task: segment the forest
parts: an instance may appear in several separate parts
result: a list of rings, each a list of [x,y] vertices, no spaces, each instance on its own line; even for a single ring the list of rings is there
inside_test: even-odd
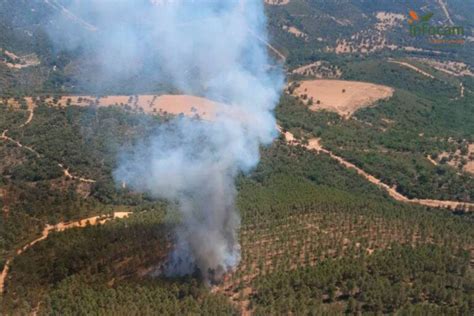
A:
[[[472,210],[436,208],[397,201],[379,186],[337,161],[329,152],[349,162],[410,199],[432,199],[474,202],[474,176],[464,170],[470,145],[474,144],[474,77],[450,75],[427,65],[418,58],[435,58],[441,61],[457,60],[472,64],[472,40],[461,47],[439,46],[404,35],[404,24],[380,32],[379,11],[407,15],[397,0],[377,1],[350,1],[292,0],[286,5],[265,5],[270,44],[281,53],[267,68],[286,72],[288,87],[283,90],[275,112],[277,124],[297,138],[291,145],[281,133],[271,144],[260,148],[260,162],[254,169],[237,175],[237,208],[242,221],[238,234],[241,247],[241,263],[218,284],[208,284],[199,272],[183,277],[168,277],[163,273],[168,257],[178,242],[174,231],[180,220],[174,204],[132,191],[125,183],[115,183],[113,173],[123,152],[147,138],[172,118],[168,115],[147,115],[128,107],[68,104],[58,107],[59,96],[120,94],[131,97],[139,93],[180,93],[150,60],[145,60],[134,76],[120,80],[101,78],[98,63],[89,48],[66,49],[54,47],[45,29],[56,10],[40,1],[0,1],[0,268],[6,273],[0,298],[0,315],[351,315],[474,315],[474,218]],[[313,74],[293,73],[297,67],[322,61],[334,79],[360,81],[385,85],[395,89],[392,97],[360,109],[347,119],[329,111],[310,111],[307,102],[291,95],[291,82],[320,78]],[[355,39],[392,43],[397,49],[384,48],[364,53],[352,46],[346,54],[335,52],[339,42]],[[453,0],[449,10],[457,23],[460,18],[468,30],[474,25],[472,2]],[[40,64],[18,70],[7,66],[6,62],[15,62],[6,51],[22,56],[34,54]],[[445,13],[436,2],[423,0],[416,4],[433,13],[433,20],[441,23]],[[326,151],[307,150],[307,143],[317,137]],[[292,25],[305,35],[296,36],[287,30]],[[409,62],[423,72],[406,68],[399,62]],[[114,218],[116,211],[127,215]],[[73,0],[57,0],[66,5]]]
[[[473,143],[474,125],[473,93],[468,93],[461,99],[455,98],[459,93],[456,87],[460,82],[444,82],[437,79],[430,82],[420,74],[403,70],[399,66],[380,60],[353,62],[343,69],[344,79],[366,81],[389,85],[396,88],[394,96],[371,107],[359,110],[347,121],[333,113],[321,111],[313,112],[300,100],[288,95],[284,95],[277,110],[277,116],[285,129],[292,131],[295,136],[305,139],[316,137],[321,138],[322,145],[391,186],[395,186],[398,192],[411,198],[430,198],[444,200],[472,201],[474,197],[474,180],[472,176],[442,161],[436,166],[426,158],[436,157],[445,151],[452,158],[456,152],[466,152],[468,144]],[[472,88],[472,82],[464,81],[467,86]]]
[[[119,314],[168,314],[238,314],[243,306],[258,315],[295,313],[305,314],[315,310],[330,313],[401,313],[461,314],[474,308],[472,299],[474,289],[470,261],[473,241],[472,218],[468,215],[456,215],[448,211],[402,204],[394,201],[383,191],[324,154],[315,154],[299,146],[290,146],[281,138],[261,151],[262,161],[250,175],[241,175],[238,180],[238,205],[242,218],[240,237],[242,245],[242,263],[222,284],[210,288],[196,275],[181,279],[168,279],[159,273],[174,240],[172,229],[178,219],[166,203],[133,193],[113,183],[110,172],[115,166],[118,150],[138,137],[143,137],[167,118],[148,117],[119,108],[82,108],[71,105],[63,109],[46,105],[37,105],[32,123],[22,128],[18,127],[27,115],[26,110],[16,110],[3,106],[2,127],[10,127],[8,134],[38,151],[43,158],[38,159],[26,150],[3,141],[1,149],[7,160],[2,160],[2,187],[8,187],[8,216],[2,216],[2,259],[4,263],[16,249],[38,235],[44,224],[125,210],[134,212],[129,218],[113,221],[100,225],[54,233],[13,259],[2,299],[3,314],[36,312],[40,314],[87,314],[99,311],[113,311]],[[284,96],[278,109],[278,116],[282,123],[290,125],[300,113],[287,110],[299,107],[290,96]],[[85,185],[78,180],[66,179],[57,169],[57,163],[65,164],[76,174],[95,178],[97,182]],[[302,133],[312,131],[315,122],[339,121],[330,113],[308,114],[318,118]],[[10,166],[22,166],[30,172],[21,172]],[[49,146],[49,142],[56,142],[59,147]]]

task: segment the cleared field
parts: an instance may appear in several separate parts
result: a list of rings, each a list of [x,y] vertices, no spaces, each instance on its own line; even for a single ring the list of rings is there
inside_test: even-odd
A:
[[[388,99],[393,95],[394,89],[390,87],[386,86],[363,82],[336,80],[311,80],[309,81],[303,81],[296,83],[291,83],[296,87],[293,91],[293,95],[297,96],[306,101],[312,111],[322,110],[322,109],[335,112],[346,118],[350,117],[358,109],[370,106],[379,100]]]
[[[136,111],[142,111],[146,113],[166,114],[194,116],[196,115],[205,119],[211,119],[215,114],[218,103],[205,98],[187,95],[133,95],[129,96],[123,95],[116,95],[99,97],[87,95],[71,95],[69,96],[63,96],[55,98],[46,98],[45,102],[55,106],[59,106],[63,107],[67,105],[88,106],[119,106]],[[25,98],[27,104],[30,108],[34,107],[34,100],[30,97]],[[7,103],[15,106],[19,106],[18,100],[9,99]]]

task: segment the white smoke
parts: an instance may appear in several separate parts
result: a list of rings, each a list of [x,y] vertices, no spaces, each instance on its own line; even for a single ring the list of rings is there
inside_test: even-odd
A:
[[[165,273],[181,275],[191,273],[198,268],[207,280],[219,279],[222,274],[236,266],[241,258],[237,235],[240,221],[235,205],[236,189],[234,183],[237,173],[250,171],[259,162],[259,146],[271,143],[277,133],[273,111],[278,100],[282,79],[279,71],[268,72],[270,61],[262,39],[266,38],[263,0],[244,0],[158,1],[130,0],[74,2],[73,12],[84,12],[95,18],[92,22],[98,29],[92,37],[104,66],[104,72],[118,76],[129,74],[134,62],[152,58],[157,71],[178,89],[188,94],[197,94],[220,102],[216,117],[211,121],[180,117],[159,128],[150,140],[144,141],[123,157],[114,173],[114,177],[118,183],[126,182],[128,186],[137,191],[149,193],[157,198],[163,198],[177,205],[181,216],[181,223],[176,231],[176,242]]]

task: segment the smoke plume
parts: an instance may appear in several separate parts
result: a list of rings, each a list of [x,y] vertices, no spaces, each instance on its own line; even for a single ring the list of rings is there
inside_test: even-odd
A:
[[[146,64],[175,87],[186,94],[197,94],[218,102],[215,116],[211,121],[179,117],[160,127],[151,138],[144,141],[122,156],[114,173],[115,180],[119,183],[125,182],[134,190],[148,193],[157,198],[163,198],[175,204],[180,213],[181,222],[176,231],[176,243],[165,272],[170,275],[182,275],[191,273],[198,269],[207,280],[219,279],[222,274],[236,266],[240,259],[240,249],[237,236],[240,220],[235,204],[236,190],[234,182],[236,175],[250,171],[259,162],[259,146],[271,143],[277,133],[273,111],[278,100],[282,79],[279,71],[272,67],[264,42],[266,38],[263,0],[222,1],[160,0],[98,0],[94,1],[71,1],[70,11],[87,17],[96,30],[85,30],[82,38],[95,47],[105,76],[121,78],[134,75],[139,65]]]

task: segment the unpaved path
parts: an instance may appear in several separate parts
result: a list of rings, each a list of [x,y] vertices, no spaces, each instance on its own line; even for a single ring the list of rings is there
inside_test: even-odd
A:
[[[119,106],[129,110],[142,111],[149,114],[166,114],[196,116],[207,119],[211,119],[216,113],[219,103],[205,98],[189,95],[168,95],[111,95],[99,97],[88,95],[66,95],[58,97],[55,101],[53,97],[45,98],[44,102],[52,106],[65,107],[69,104],[71,105],[84,107],[95,106],[103,107],[114,106]],[[25,99],[30,109],[37,107],[32,97],[26,97]],[[11,98],[6,102],[13,107],[19,108],[20,104],[17,100]]]
[[[267,41],[258,35],[249,28],[247,28],[247,30],[250,34],[263,43],[273,52],[280,58],[283,63],[286,61],[286,56],[284,55],[273,46]]]
[[[65,177],[87,183],[95,183],[96,181],[94,180],[81,177],[75,176],[70,173],[68,168],[65,168],[62,164],[58,163],[57,165],[63,170],[63,173]]]
[[[14,143],[17,146],[21,148],[24,148],[36,155],[38,158],[42,156],[37,152],[37,151],[30,147],[24,145],[10,137],[6,135],[8,131],[8,129],[7,129],[3,131],[1,137],[0,135],[0,139]]]
[[[438,164],[434,159],[433,160],[429,154],[426,158],[427,158],[427,160],[435,166],[438,166]]]
[[[34,116],[34,105],[30,103],[28,105],[29,115],[26,121],[18,127],[24,127],[29,124],[30,124]]]
[[[314,138],[309,140],[308,145],[305,145],[295,139],[291,133],[287,131],[284,134],[286,141],[291,145],[300,145],[310,150],[314,150],[318,152],[322,152],[327,154],[332,158],[338,161],[339,163],[347,168],[354,169],[358,174],[362,176],[370,182],[385,190],[391,197],[398,201],[439,208],[460,209],[468,211],[474,210],[474,203],[454,201],[450,201],[427,199],[410,199],[396,191],[396,188],[388,186],[379,179],[369,174],[360,168],[341,157],[322,147],[320,143],[320,139]],[[281,131],[281,127],[277,128]]]
[[[44,0],[45,3],[62,13],[64,15],[71,20],[82,26],[85,29],[89,31],[97,31],[97,27],[94,26],[80,18],[67,9],[55,0]]]
[[[20,148],[23,148],[31,152],[38,158],[43,156],[31,147],[22,144],[18,141],[8,136],[7,135],[8,129],[5,129],[0,136],[0,140],[8,141],[13,143]],[[95,180],[85,178],[73,175],[69,171],[69,169],[64,167],[61,163],[57,163],[57,166],[61,168],[63,171],[64,176],[71,179],[78,180],[82,182],[89,183],[95,183]],[[23,127],[29,124],[32,120],[34,116],[34,107],[32,103],[29,103],[30,112],[29,116],[25,122],[18,127]]]
[[[447,18],[447,19],[451,25],[454,25],[454,23],[450,16],[449,12],[447,8],[447,6],[444,2],[444,0],[438,0],[438,2],[441,7]]]
[[[436,79],[434,76],[415,66],[406,62],[404,62],[393,60],[389,60],[390,63],[393,63],[401,65],[405,67],[413,70],[427,77],[432,79]]]
[[[7,67],[15,69],[21,69],[34,66],[40,65],[41,62],[35,54],[30,54],[22,56],[18,56],[12,52],[10,52],[6,50],[4,50],[4,54],[6,55],[15,61],[19,60],[19,63],[13,62],[11,63],[7,62],[3,62]]]
[[[5,263],[4,267],[0,276],[0,294],[3,294],[5,282],[7,278],[11,263],[15,256],[19,255],[37,243],[47,238],[51,232],[61,232],[71,228],[80,227],[85,227],[88,225],[95,225],[102,224],[113,219],[125,218],[129,216],[132,212],[114,212],[112,216],[107,215],[95,216],[71,222],[61,222],[55,225],[47,224],[42,231],[41,236],[30,242],[22,247],[16,251],[15,255],[9,258]]]

